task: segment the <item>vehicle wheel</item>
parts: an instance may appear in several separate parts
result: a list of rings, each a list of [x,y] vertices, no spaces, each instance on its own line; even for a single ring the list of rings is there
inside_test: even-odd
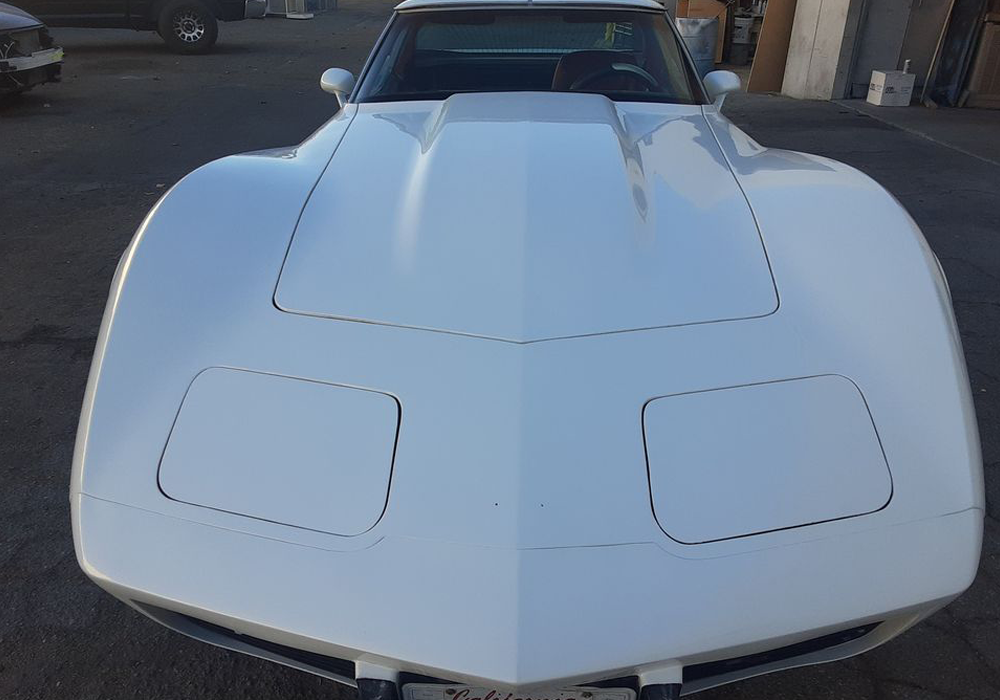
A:
[[[216,42],[218,35],[218,22],[209,7],[198,0],[173,0],[165,5],[158,18],[157,31],[171,50],[177,53],[188,54],[199,54],[208,52]]]

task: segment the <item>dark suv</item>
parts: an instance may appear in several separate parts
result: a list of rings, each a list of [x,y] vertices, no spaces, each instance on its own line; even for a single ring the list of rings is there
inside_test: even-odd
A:
[[[50,26],[89,27],[119,27],[157,31],[171,50],[180,53],[206,53],[215,43],[218,36],[218,20],[229,21],[263,17],[266,10],[266,0],[13,0],[13,3],[41,19]]]

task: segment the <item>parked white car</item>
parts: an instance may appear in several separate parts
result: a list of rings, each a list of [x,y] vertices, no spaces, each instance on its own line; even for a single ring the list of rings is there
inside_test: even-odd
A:
[[[321,82],[342,103],[337,115],[297,148],[227,157],[193,172],[164,196],[142,224],[115,275],[81,417],[71,493],[78,559],[92,580],[146,615],[192,637],[359,686],[363,700],[502,700],[509,698],[665,699],[769,671],[848,657],[885,642],[958,596],[976,576],[984,505],[980,449],[965,365],[945,279],[919,230],[899,204],[869,177],[829,159],[761,147],[719,113],[736,76],[712,72],[702,83],[662,7],[651,0],[408,0],[399,5],[357,83],[347,71],[330,70]]]

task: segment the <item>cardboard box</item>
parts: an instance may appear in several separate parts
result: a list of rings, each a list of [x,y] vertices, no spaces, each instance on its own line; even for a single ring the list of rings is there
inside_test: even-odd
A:
[[[882,71],[874,70],[872,74],[867,97],[867,102],[878,106],[910,106],[915,78],[915,74],[898,71]]]
[[[757,43],[747,87],[747,92],[777,92],[781,91],[797,0],[768,0],[764,17]]]

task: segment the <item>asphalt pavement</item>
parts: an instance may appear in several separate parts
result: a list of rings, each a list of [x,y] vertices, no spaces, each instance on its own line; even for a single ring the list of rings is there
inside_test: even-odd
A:
[[[334,114],[335,100],[317,87],[320,73],[329,66],[359,70],[393,3],[380,0],[341,0],[339,9],[307,21],[269,19],[222,25],[219,49],[209,56],[181,57],[169,53],[155,34],[115,30],[56,29],[53,34],[66,50],[64,81],[0,103],[0,434],[0,698],[89,699],[353,699],[354,691],[323,679],[192,641],[150,622],[90,584],[76,566],[69,521],[68,482],[77,418],[112,271],[139,222],[161,193],[191,169],[226,154],[296,144]],[[980,575],[967,595],[921,625],[871,653],[847,661],[762,677],[701,694],[705,700],[1000,698],[1000,394],[1000,165],[976,154],[976,143],[1000,143],[1000,112],[977,114],[968,127],[951,125],[932,140],[911,124],[900,128],[847,105],[739,95],[726,105],[730,116],[763,144],[819,153],[848,162],[875,177],[909,209],[941,259],[950,282],[976,402],[986,466],[989,510]]]

